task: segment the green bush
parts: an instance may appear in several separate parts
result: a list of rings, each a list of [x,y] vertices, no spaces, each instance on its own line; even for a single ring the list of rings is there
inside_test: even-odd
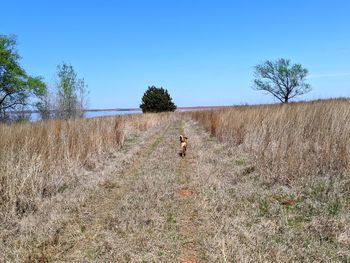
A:
[[[154,86],[149,86],[142,98],[142,104],[141,102],[140,108],[142,109],[143,113],[150,112],[159,112],[174,111],[176,110],[176,106],[172,101],[172,99],[169,94],[167,90],[162,88],[163,87],[158,88]]]

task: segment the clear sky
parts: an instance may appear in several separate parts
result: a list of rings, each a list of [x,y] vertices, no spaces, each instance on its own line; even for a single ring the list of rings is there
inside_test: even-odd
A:
[[[239,0],[161,0],[130,1],[84,0],[44,0],[38,1],[0,0],[0,34],[16,34],[18,41],[18,51],[22,57],[21,64],[29,74],[42,76],[47,83],[53,86],[56,66],[64,61],[72,64],[79,76],[84,78],[90,89],[89,108],[138,107],[143,93],[149,85],[162,86],[168,90],[178,106],[249,104],[275,102],[270,96],[251,89],[253,76],[253,66],[268,59],[289,58],[295,63],[300,63],[310,71],[309,83],[313,86],[313,91],[299,99],[313,99],[331,97],[350,96],[350,1],[297,0],[274,1],[262,0],[249,1]]]

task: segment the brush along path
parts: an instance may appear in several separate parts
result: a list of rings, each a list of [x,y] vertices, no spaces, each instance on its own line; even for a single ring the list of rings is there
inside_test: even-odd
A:
[[[199,219],[193,221],[191,234],[195,239],[196,255],[210,262],[349,262],[350,252],[349,188],[350,184],[349,175],[321,175],[308,178],[302,178],[291,185],[275,182],[264,175],[256,172],[254,164],[245,153],[244,148],[233,144],[221,143],[215,138],[211,136],[195,123],[188,121],[185,125],[186,134],[190,139],[190,145],[188,155],[196,154],[189,183],[189,189],[194,191],[191,197],[192,206],[198,208],[196,217]]]
[[[115,204],[118,200],[122,198],[124,193],[129,190],[137,176],[144,163],[156,149],[169,128],[169,124],[153,135],[140,151],[136,153],[136,160],[130,164],[126,163],[124,169],[114,174],[112,173],[109,180],[97,187],[95,193],[90,196],[81,207],[73,216],[70,221],[66,222],[61,229],[59,229],[54,237],[43,243],[33,250],[31,254],[27,258],[26,262],[34,262],[42,260],[44,262],[67,262],[72,261],[77,262],[84,258],[83,255],[86,251],[84,251],[94,240],[98,239],[101,231],[112,214],[114,210]]]
[[[70,167],[65,161],[62,165],[48,162],[51,168],[56,167],[57,171],[52,175],[46,177],[46,172],[39,169],[35,161],[30,168],[38,172],[28,171],[31,177],[28,186],[17,186],[22,188],[18,196],[27,202],[20,203],[24,213],[18,214],[15,203],[12,211],[1,210],[0,221],[0,262],[43,262],[52,261],[58,254],[67,250],[79,237],[79,233],[85,232],[85,227],[77,224],[79,217],[89,206],[92,200],[97,200],[96,196],[108,192],[125,184],[126,180],[122,179],[123,173],[129,169],[152,141],[150,138],[157,138],[158,133],[169,123],[166,121],[161,125],[154,126],[141,133],[138,128],[147,128],[140,123],[132,124],[124,130],[127,134],[122,148],[118,146],[105,152],[99,152],[95,156],[89,156],[82,164],[73,160]],[[23,180],[28,180],[27,171],[23,169]],[[27,189],[36,196],[27,195]],[[22,166],[19,161],[18,167]]]

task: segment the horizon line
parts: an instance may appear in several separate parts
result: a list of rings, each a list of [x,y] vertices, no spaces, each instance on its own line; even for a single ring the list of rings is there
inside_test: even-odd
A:
[[[94,109],[95,108],[91,109],[85,109],[82,111],[87,112],[95,112],[110,111],[112,112],[117,111],[115,112],[124,111],[142,111],[142,109],[140,108],[109,108],[103,109],[105,108],[98,109],[100,108]],[[191,106],[177,107],[176,110],[189,110],[194,109],[192,110],[199,109],[213,109],[220,108],[231,107],[235,105],[224,105],[220,106],[216,105],[217,106]],[[39,111],[37,110],[26,110],[22,111],[10,111],[8,112],[14,114],[21,113],[39,113]],[[54,112],[56,110],[51,110],[51,112]]]
[[[187,106],[177,107],[175,111],[178,110],[186,110],[207,109],[215,109],[231,107],[240,106],[248,106],[269,105],[274,105],[285,104],[283,103],[278,102],[276,103],[272,103],[250,104],[246,103],[238,104],[225,105],[203,106]],[[141,108],[112,108],[100,109],[96,108],[98,109],[86,109],[82,110],[85,112],[89,112],[116,111],[138,111],[142,112]],[[287,104],[299,103],[310,102],[329,100],[337,100],[341,99],[350,100],[350,96],[342,96],[338,97],[334,97],[305,100],[291,101]],[[12,114],[25,113],[39,113],[39,111],[37,110],[26,110],[22,111],[9,111],[8,113]],[[56,110],[52,110],[49,112],[53,112]]]

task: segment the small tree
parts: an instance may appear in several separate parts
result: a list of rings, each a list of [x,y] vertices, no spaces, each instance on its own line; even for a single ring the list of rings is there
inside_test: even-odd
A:
[[[17,42],[15,36],[0,35],[0,122],[9,119],[9,111],[24,111],[31,105],[32,99],[42,96],[45,92],[46,86],[40,77],[30,77],[19,64],[20,57],[16,49]]]
[[[308,70],[302,67],[301,64],[291,64],[289,59],[279,59],[276,61],[271,61],[267,60],[262,64],[255,66],[255,70],[254,89],[259,90],[265,91],[271,94],[281,102],[283,103],[287,103],[294,97],[308,93],[311,89],[310,85],[304,82],[308,73]]]
[[[84,113],[84,109],[86,106],[87,86],[85,84],[84,79],[79,79],[76,73],[71,65],[64,63],[57,67],[57,75],[59,80],[57,87],[57,103],[56,107],[57,117],[63,119],[73,118],[78,117],[83,117]]]
[[[142,98],[142,102],[140,106],[141,110],[142,108],[143,113],[150,112],[157,112],[174,111],[176,110],[176,106],[172,101],[172,99],[169,94],[167,90],[162,88],[163,87],[158,88],[154,86],[149,86]]]
[[[54,106],[53,96],[48,89],[45,92],[40,98],[36,105],[37,110],[41,119],[41,120],[45,120],[52,119],[55,111]]]

